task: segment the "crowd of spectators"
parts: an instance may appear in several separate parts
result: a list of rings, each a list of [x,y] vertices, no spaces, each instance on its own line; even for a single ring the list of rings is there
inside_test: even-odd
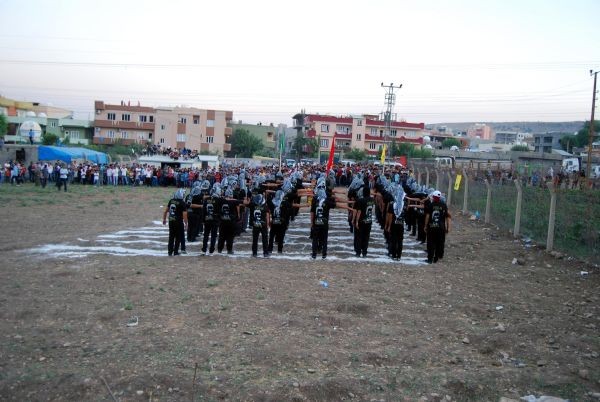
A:
[[[152,156],[156,155],[167,156],[174,160],[180,160],[178,159],[187,160],[195,158],[199,155],[198,150],[191,150],[187,148],[183,148],[161,147],[161,145],[153,144],[147,146],[142,152],[143,155]]]

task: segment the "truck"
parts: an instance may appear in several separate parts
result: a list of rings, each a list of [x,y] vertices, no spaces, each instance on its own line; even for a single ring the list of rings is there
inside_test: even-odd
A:
[[[563,172],[567,173],[571,173],[578,172],[582,169],[582,165],[581,158],[579,157],[574,157],[570,158],[566,158],[562,160],[562,166]]]

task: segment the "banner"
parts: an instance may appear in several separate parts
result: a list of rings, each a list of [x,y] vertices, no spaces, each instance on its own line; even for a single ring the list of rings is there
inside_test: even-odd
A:
[[[381,165],[383,165],[385,164],[386,150],[387,146],[385,143],[382,148],[382,152],[381,154],[380,161]]]
[[[460,187],[462,176],[461,174],[458,174],[455,181],[454,188],[455,191],[458,191]]]
[[[327,164],[326,171],[329,171],[332,167],[334,158],[335,148],[335,134],[334,134],[331,145],[328,162]]]

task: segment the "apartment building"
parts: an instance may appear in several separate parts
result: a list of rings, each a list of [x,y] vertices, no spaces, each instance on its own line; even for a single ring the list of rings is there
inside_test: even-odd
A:
[[[119,105],[108,105],[101,101],[95,101],[95,121],[94,144],[110,144],[119,143],[127,145],[132,143],[147,144],[157,144],[163,147],[182,148],[221,154],[230,150],[229,138],[233,132],[228,125],[232,120],[233,112],[229,111],[209,110],[183,106],[171,107],[158,107],[132,106],[128,103],[123,102]]]
[[[494,134],[493,129],[489,126],[485,124],[480,123],[476,123],[468,128],[467,132],[467,136],[473,138],[477,138],[485,140],[490,140],[494,138]]]
[[[370,115],[366,114],[355,116],[340,117],[325,115],[301,113],[293,116],[296,129],[308,137],[317,139],[321,152],[328,152],[335,135],[336,151],[347,152],[354,148],[363,150],[370,155],[378,155],[386,141],[391,142],[401,142],[417,144],[422,144],[425,133],[425,123],[411,123],[400,121],[392,121],[389,134],[386,128],[385,122],[376,115]]]

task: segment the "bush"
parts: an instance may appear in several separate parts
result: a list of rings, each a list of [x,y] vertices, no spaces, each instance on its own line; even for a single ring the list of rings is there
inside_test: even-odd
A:
[[[59,137],[57,135],[50,133],[44,133],[41,138],[41,141],[43,145],[54,145],[56,144]]]

